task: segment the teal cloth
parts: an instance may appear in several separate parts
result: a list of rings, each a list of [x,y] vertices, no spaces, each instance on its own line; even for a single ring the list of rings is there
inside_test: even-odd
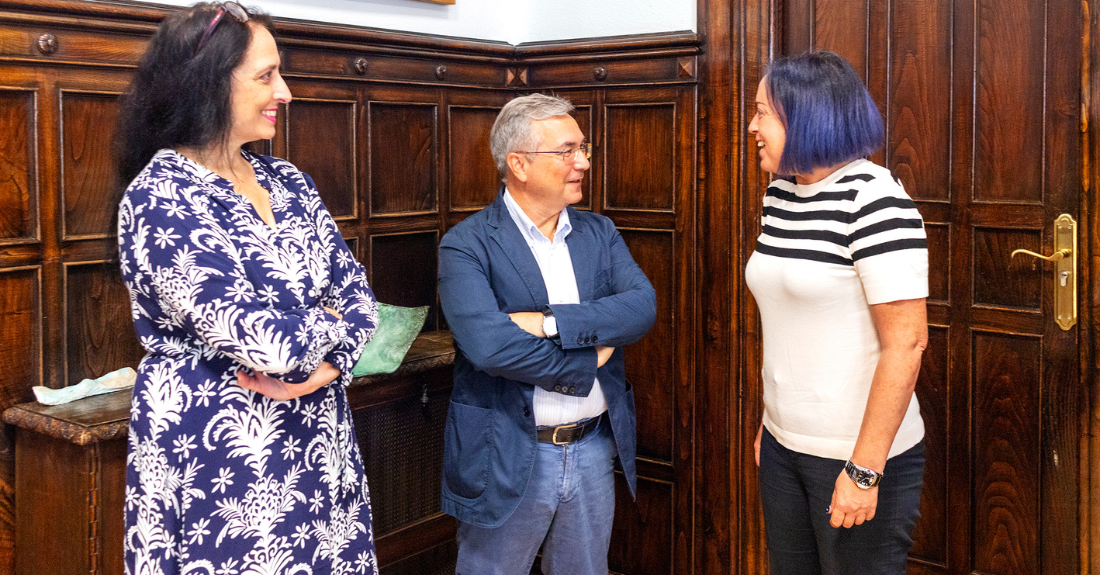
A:
[[[428,305],[414,308],[394,306],[379,302],[379,324],[372,338],[365,346],[363,352],[352,371],[353,376],[357,377],[381,373],[392,373],[400,366],[405,355],[423,326],[429,310]]]

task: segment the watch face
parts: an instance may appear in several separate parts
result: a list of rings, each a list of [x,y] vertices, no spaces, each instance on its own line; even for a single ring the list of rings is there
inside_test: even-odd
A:
[[[856,480],[859,485],[869,489],[874,483],[874,475],[860,469]]]

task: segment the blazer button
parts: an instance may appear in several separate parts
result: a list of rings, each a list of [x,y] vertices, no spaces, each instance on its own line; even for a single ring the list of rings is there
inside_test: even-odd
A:
[[[525,406],[523,410],[523,413],[525,417],[529,417],[531,415],[530,408],[526,406]]]
[[[576,392],[576,388],[574,387],[570,387],[569,389],[569,393],[571,394],[575,394]]]
[[[598,343],[599,339],[598,340],[598,335],[593,335],[592,339],[592,343]]]
[[[585,344],[591,343],[591,337],[586,337],[584,341]]]
[[[554,390],[556,392],[561,392],[562,388],[561,389],[561,385],[555,385]]]
[[[580,345],[584,343],[582,335],[578,335],[577,342],[578,345]]]

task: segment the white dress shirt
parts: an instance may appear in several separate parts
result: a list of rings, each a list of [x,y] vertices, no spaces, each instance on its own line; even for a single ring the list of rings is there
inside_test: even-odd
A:
[[[546,238],[530,218],[525,214],[506,189],[504,195],[504,200],[510,215],[523,235],[539,266],[550,304],[580,304],[579,294],[570,254],[564,238],[572,231],[567,211],[563,209],[559,216],[553,240]],[[545,390],[537,385],[534,389],[534,413],[536,425],[549,426],[564,424],[598,416],[607,410],[607,404],[597,377],[591,391],[587,397],[572,396]]]

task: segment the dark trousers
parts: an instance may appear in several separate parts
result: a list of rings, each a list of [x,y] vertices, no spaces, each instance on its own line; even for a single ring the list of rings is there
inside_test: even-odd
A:
[[[792,451],[779,444],[765,427],[761,442],[759,481],[765,521],[766,540],[771,575],[847,575],[853,573],[864,575],[905,575],[906,558],[912,543],[912,533],[918,518],[924,466],[924,441],[887,461],[879,491],[876,513],[872,520],[850,528],[832,528],[828,511],[838,475],[842,472],[845,461],[823,458]]]

